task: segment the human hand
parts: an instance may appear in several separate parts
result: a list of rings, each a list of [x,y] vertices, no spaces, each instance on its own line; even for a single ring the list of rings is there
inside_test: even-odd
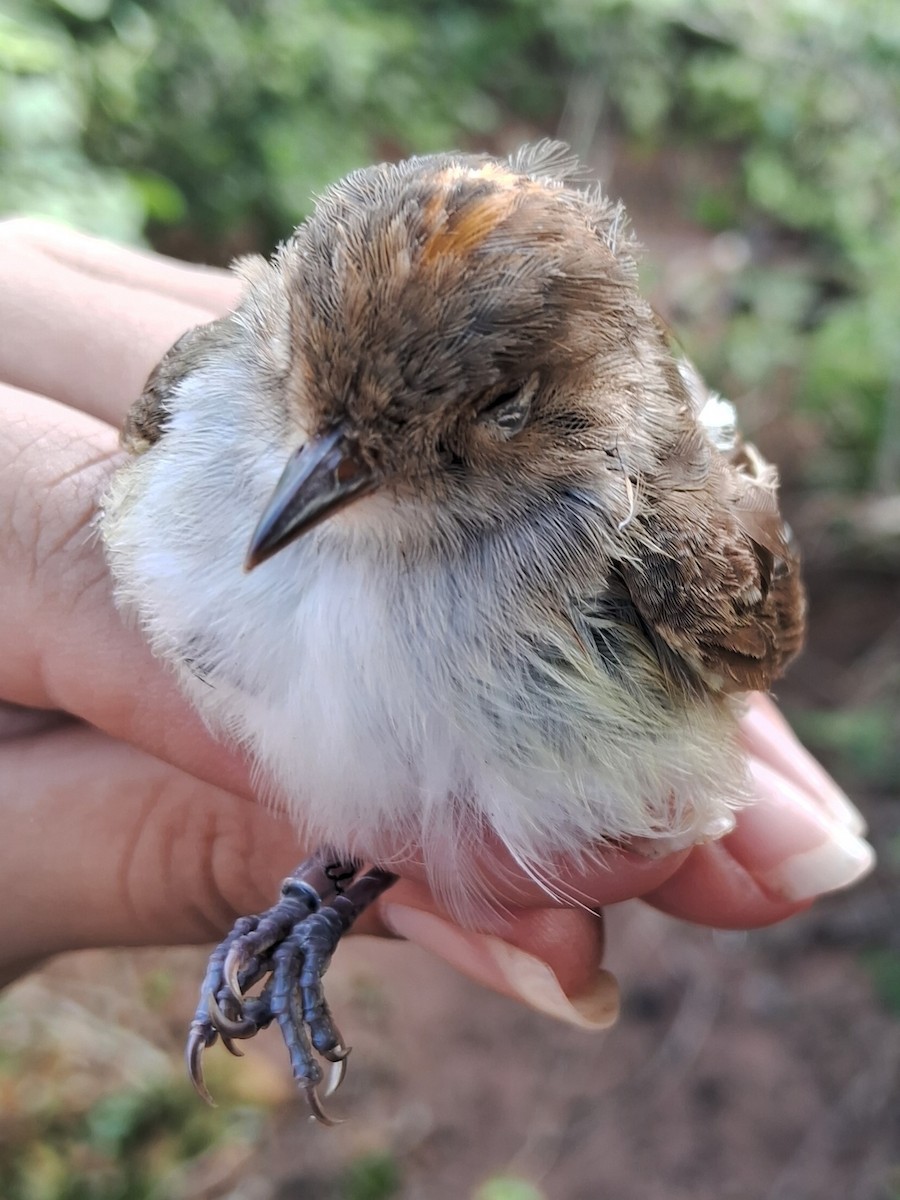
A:
[[[229,275],[130,252],[27,220],[0,225],[0,511],[7,515],[0,534],[0,699],[41,712],[5,712],[7,737],[0,745],[5,824],[0,854],[0,969],[7,979],[57,951],[88,946],[203,942],[219,938],[238,914],[267,906],[280,878],[304,856],[291,825],[252,800],[248,769],[235,753],[213,742],[136,632],[125,627],[112,605],[108,576],[92,523],[98,499],[118,459],[117,428],[153,364],[183,331],[222,313],[236,300],[238,285]],[[634,896],[687,920],[724,927],[764,925],[804,908],[815,896],[858,879],[872,862],[858,814],[796,741],[770,701],[754,696],[742,727],[758,796],[725,839],[657,860],[611,849],[564,873],[567,891],[587,907],[549,907],[548,897],[508,864],[496,863],[496,898],[508,911],[483,915],[480,933],[460,928],[431,896],[413,867],[360,929],[409,936],[484,983],[578,1024],[607,1025],[615,1008],[614,982],[600,970],[603,926],[591,910]]]

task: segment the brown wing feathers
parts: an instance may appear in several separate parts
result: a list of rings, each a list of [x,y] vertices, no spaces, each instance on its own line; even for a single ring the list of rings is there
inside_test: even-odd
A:
[[[778,509],[774,472],[753,447],[739,444],[728,458],[706,443],[706,471],[698,471],[695,452],[685,456],[690,468],[681,487],[678,455],[667,461],[662,482],[656,480],[639,523],[639,544],[635,560],[620,567],[636,609],[658,635],[712,686],[727,691],[768,689],[801,647],[806,608],[796,556]]]

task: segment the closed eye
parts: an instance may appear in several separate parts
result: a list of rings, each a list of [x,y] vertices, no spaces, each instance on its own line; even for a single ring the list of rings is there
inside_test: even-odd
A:
[[[531,411],[532,402],[539,386],[539,377],[536,372],[528,380],[491,397],[490,401],[477,413],[476,423],[488,426],[502,436],[509,438],[520,432],[528,422]]]

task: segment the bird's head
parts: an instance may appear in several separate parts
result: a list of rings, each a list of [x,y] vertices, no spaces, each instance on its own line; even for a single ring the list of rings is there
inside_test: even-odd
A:
[[[260,563],[318,523],[366,495],[380,493],[399,505],[465,524],[495,518],[562,488],[580,487],[609,469],[622,478],[616,446],[629,429],[652,366],[662,372],[659,332],[636,287],[635,269],[621,208],[567,181],[573,164],[561,160],[558,147],[541,147],[508,160],[444,155],[358,171],[331,189],[270,264],[249,269],[250,290],[238,318],[266,334],[281,349],[279,401],[284,407],[287,466],[252,539],[247,565]]]

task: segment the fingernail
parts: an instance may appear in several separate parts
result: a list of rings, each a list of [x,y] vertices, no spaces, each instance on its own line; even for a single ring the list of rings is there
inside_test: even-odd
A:
[[[592,985],[586,993],[573,997],[567,996],[553,971],[545,962],[501,940],[487,935],[488,948],[513,994],[534,1009],[561,1020],[585,1029],[607,1029],[615,1023],[619,1010],[619,996],[617,982],[610,972],[600,969]]]
[[[755,781],[759,799],[743,811],[736,832],[728,839],[729,850],[764,888],[780,898],[795,901],[806,900],[850,886],[870,872],[875,862],[874,849],[851,829],[824,812],[802,791],[767,763],[751,758],[750,769]]]
[[[750,703],[741,723],[744,733],[752,735],[748,748],[793,782],[800,790],[808,793],[822,805],[833,819],[857,835],[865,835],[867,824],[861,812],[818,762],[798,740],[782,715],[770,701]]]
[[[552,969],[546,962],[495,936],[463,930],[426,911],[392,903],[384,903],[381,910],[382,919],[395,933],[428,949],[476,981],[514,997],[533,1009],[582,1029],[599,1030],[609,1028],[617,1019],[619,1008],[618,988],[614,975],[601,969],[587,992],[571,997],[565,993]]]

